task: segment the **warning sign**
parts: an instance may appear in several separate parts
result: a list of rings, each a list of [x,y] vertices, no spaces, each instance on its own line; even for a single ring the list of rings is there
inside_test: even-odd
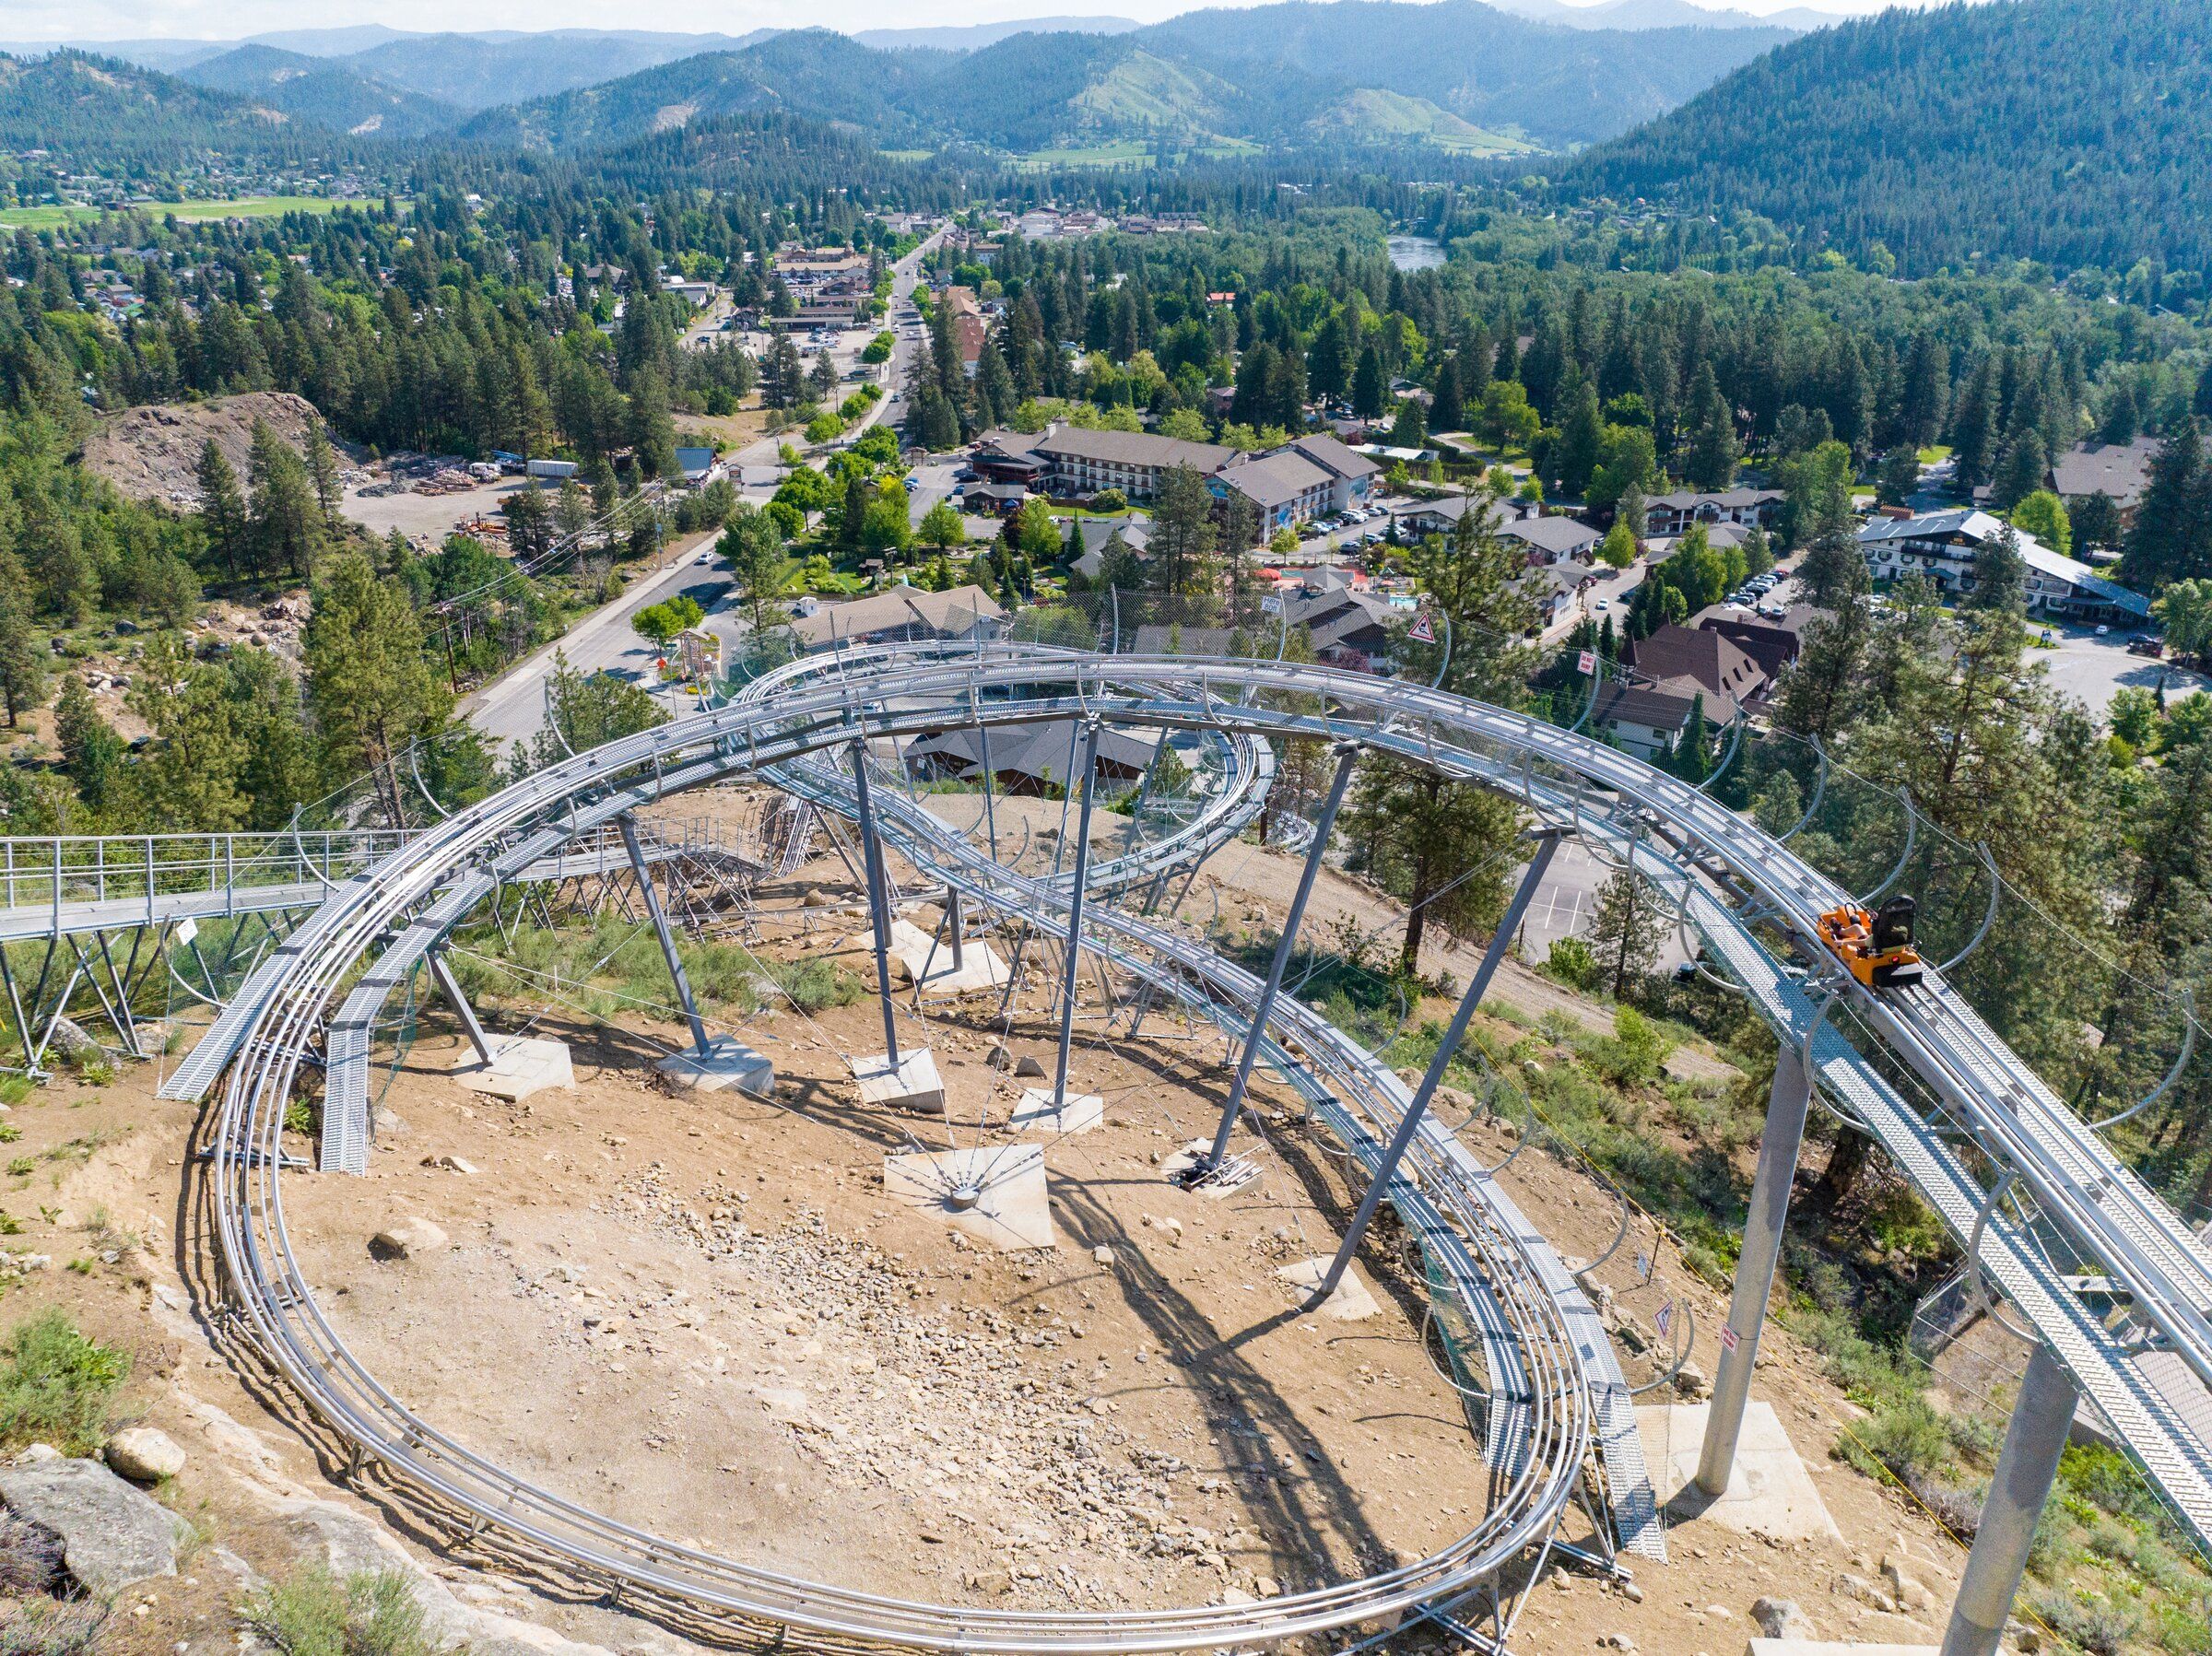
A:
[[[1580,652],[1578,659],[1577,671],[1580,675],[1593,675],[1596,670],[1596,658],[1594,652],[1584,651]]]
[[[1670,1299],[1660,1307],[1653,1319],[1656,1331],[1663,1339],[1671,1337],[1671,1326],[1675,1309]]]
[[[1738,1347],[1739,1337],[1732,1327],[1724,1324],[1720,1333],[1720,1342],[1724,1351],[1733,1352]]]
[[[1434,628],[1430,616],[1425,611],[1417,617],[1409,631],[1409,638],[1418,642],[1429,643],[1435,640]]]

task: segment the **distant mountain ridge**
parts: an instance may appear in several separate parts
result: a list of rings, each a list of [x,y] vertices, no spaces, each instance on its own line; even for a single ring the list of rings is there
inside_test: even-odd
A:
[[[774,110],[853,124],[894,146],[971,143],[1018,151],[1094,140],[1436,141],[1462,150],[1494,135],[1558,148],[1602,140],[1674,105],[1789,33],[1758,26],[1605,29],[1555,0],[1500,0],[1509,6],[1575,13],[1571,27],[1539,23],[1478,1],[1296,0],[1250,8],[1199,11],[1147,27],[1120,17],[1073,15],[946,29],[760,30],[742,37],[629,30],[408,32],[379,25],[279,31],[237,44],[148,40],[113,43],[113,54],[337,132],[413,138],[453,130],[467,140],[574,152],[622,142],[692,120]],[[1688,10],[1685,0],[1611,0],[1599,12]]]
[[[1247,9],[1208,9],[1123,33],[1018,31],[971,51],[875,50],[857,39],[821,29],[786,31],[738,51],[684,59],[549,98],[489,110],[462,129],[465,137],[576,152],[690,120],[774,108],[859,125],[892,144],[969,142],[1018,150],[1103,138],[1290,141],[1311,135],[1313,117],[1362,89],[1418,101],[1469,127],[1559,148],[1609,137],[1671,107],[1789,35],[1779,29],[1573,30],[1529,22],[1473,0],[1290,0]],[[1434,121],[1407,129],[1401,119],[1410,105],[1376,103],[1392,113],[1372,129],[1336,122],[1331,136],[1418,137],[1440,129]]]
[[[345,61],[316,57],[259,44],[244,46],[180,70],[178,77],[198,87],[235,94],[298,119],[360,136],[410,138],[449,129],[465,118],[460,109],[351,69]]]

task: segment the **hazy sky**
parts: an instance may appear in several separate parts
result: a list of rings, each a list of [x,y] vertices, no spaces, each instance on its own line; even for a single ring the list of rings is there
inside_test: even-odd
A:
[[[984,22],[1044,15],[1105,15],[1153,20],[1194,8],[1194,0],[844,0],[836,5],[796,8],[786,0],[708,0],[670,14],[606,5],[604,0],[331,0],[305,8],[293,0],[0,0],[0,40],[29,41],[170,37],[232,39],[265,31],[379,22],[396,29],[427,31],[477,29],[631,28],[683,32],[744,32],[756,28],[825,25],[846,29]],[[1732,0],[1734,8],[1764,14],[1801,2],[1826,11],[1861,13],[1880,10],[1891,0]],[[1895,0],[1900,4],[1924,4],[1931,0]]]

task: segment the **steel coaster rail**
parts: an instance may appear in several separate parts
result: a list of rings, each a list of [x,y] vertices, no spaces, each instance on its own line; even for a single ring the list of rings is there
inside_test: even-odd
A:
[[[1559,1405],[1546,1409],[1521,1485],[1547,1473],[1550,1480],[1533,1502],[1513,1492],[1462,1544],[1382,1577],[1274,1602],[1257,1611],[1230,1607],[1105,1618],[1063,1617],[1047,1627],[1011,1612],[1024,1630],[991,1636],[989,1613],[955,1613],[961,1630],[949,1634],[933,1619],[946,1614],[922,1606],[917,1626],[891,1602],[870,1605],[863,1624],[849,1624],[829,1602],[841,1596],[816,1584],[772,1583],[766,1599],[718,1595],[712,1583],[681,1582],[686,1596],[824,1628],[913,1642],[957,1642],[967,1648],[1173,1648],[1247,1637],[1279,1637],[1410,1605],[1494,1569],[1500,1558],[1547,1532],[1580,1466],[1582,1437]],[[269,1155],[229,1155],[218,1204],[225,1239],[252,1318],[280,1363],[328,1415],[350,1425],[359,1442],[438,1491],[464,1499],[449,1469],[467,1454],[403,1412],[358,1366],[324,1324],[282,1251],[281,1203]],[[438,852],[396,859],[415,865],[403,879],[388,870],[350,881],[308,927],[323,934],[302,944],[299,992],[273,995],[251,1017],[261,1039],[249,1040],[226,1093],[222,1118],[225,1145],[266,1148],[279,1127],[253,1102],[288,1080],[299,1061],[299,1038],[339,967],[382,924],[379,916],[434,885],[438,859],[465,849],[442,831]],[[560,823],[517,844],[511,856],[544,855],[551,840],[638,804],[643,791],[609,791]],[[677,1549],[651,1541],[648,1569],[628,1557],[573,1544],[570,1555],[651,1586]],[[1583,1394],[1569,1342],[1555,1337],[1536,1396],[1571,1403]],[[1508,1279],[1505,1291],[1523,1319],[1555,1316],[1554,1301]],[[671,786],[691,785],[732,769],[718,758],[688,763],[664,779]],[[842,734],[818,724],[783,744],[792,754],[821,750]],[[600,1532],[606,1521],[570,1512],[558,1500],[538,1509]],[[397,1432],[376,1430],[363,1403],[400,1415]],[[503,1502],[519,1498],[512,1478],[472,1466],[501,1490]],[[511,806],[559,805],[525,783]],[[352,1398],[333,1397],[330,1382],[342,1377],[356,1383]],[[575,765],[590,772],[613,762],[589,754]],[[265,1286],[289,1291],[271,1299],[256,1290]]]
[[[503,835],[531,855],[663,792],[818,753],[858,734],[900,735],[947,722],[943,710],[876,709],[857,734],[850,696],[805,690],[767,708],[729,707],[612,745],[524,781],[338,887],[251,998],[234,1004],[243,1037],[218,1122],[217,1216],[243,1313],[265,1351],[334,1425],[410,1478],[495,1521],[527,1495],[527,1516],[512,1523],[594,1568],[701,1603],[836,1632],[974,1649],[1161,1649],[1306,1630],[1359,1614],[1499,1557],[1491,1544],[1537,1535],[1556,1515],[1525,1505],[1536,1486],[1516,1486],[1512,1509],[1443,1552],[1385,1576],[1264,1606],[1059,1619],[874,1601],[696,1556],[521,1486],[409,1414],[344,1350],[288,1257],[278,1175],[279,1104],[332,989],[392,914],[429,897],[447,869]],[[917,701],[1073,682],[1078,694],[988,709],[978,719],[1010,724],[1102,710],[1119,722],[1220,729],[1225,690],[1328,691],[1373,723],[1238,708],[1237,724],[1285,734],[1361,737],[1507,792],[1591,831],[1623,836],[1625,816],[1648,813],[1731,875],[1804,941],[1813,915],[1841,894],[1752,824],[1617,752],[1492,708],[1325,669],[1120,657],[1108,664],[1043,652],[990,650],[949,666],[913,664],[900,693]],[[1855,1008],[2033,1193],[2040,1208],[2126,1288],[2185,1363],[2202,1374],[2205,1254],[2185,1231],[1936,977],[1895,1004],[1854,995]],[[2200,1534],[2212,1513],[2207,1449],[2115,1351],[2112,1337],[2000,1218],[1987,1226],[1992,1276],[2078,1377]],[[1887,1087],[1839,1031],[1828,1029],[1815,1052],[1823,1086],[1838,1088],[1956,1227],[1970,1224],[1982,1197],[1947,1145]],[[1810,1006],[1733,910],[1700,886],[1698,867],[1649,842],[1630,852],[1679,881],[1703,934],[1778,1029],[1803,1026]],[[1528,1337],[1539,1437],[1532,1464],[1556,1472],[1577,1439],[1583,1387],[1571,1349]],[[1494,1285],[1531,1336],[1558,1325],[1559,1299],[1529,1293],[1510,1271]],[[1530,753],[1570,781],[1523,784]],[[1422,722],[1420,736],[1382,727],[1401,717]],[[1467,1224],[1479,1233],[1488,1218],[1471,1204]]]

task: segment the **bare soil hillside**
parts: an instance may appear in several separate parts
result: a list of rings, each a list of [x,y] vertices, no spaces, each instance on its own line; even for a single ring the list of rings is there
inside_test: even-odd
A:
[[[242,479],[247,473],[253,424],[264,421],[294,448],[302,448],[320,414],[307,399],[289,393],[253,393],[188,404],[151,405],[135,407],[103,420],[87,441],[82,464],[131,497],[191,509],[199,504],[196,467],[206,442],[213,438]]]

